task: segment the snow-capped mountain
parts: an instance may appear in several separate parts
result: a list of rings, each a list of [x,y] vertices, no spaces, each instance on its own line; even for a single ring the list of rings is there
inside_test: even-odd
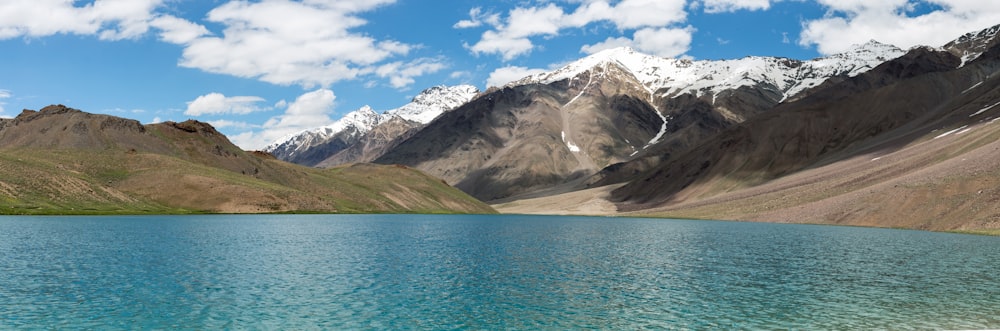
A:
[[[943,46],[943,49],[950,52],[955,55],[961,57],[963,66],[968,63],[980,57],[986,51],[1000,41],[996,37],[1000,30],[1000,24],[977,32],[970,32]]]
[[[469,85],[449,86],[436,86],[425,90],[418,95],[409,103],[397,109],[389,110],[384,113],[385,116],[397,116],[410,121],[426,124],[430,122],[445,111],[453,109],[467,102],[477,95],[479,91],[476,87]]]
[[[805,61],[784,58],[752,56],[734,60],[700,61],[655,57],[627,48],[610,49],[583,58],[554,71],[529,76],[489,92],[442,116],[377,158],[374,162],[409,165],[444,179],[466,192],[485,201],[501,200],[541,191],[554,192],[553,187],[564,189],[615,164],[628,164],[628,168],[615,173],[633,174],[695,146],[709,137],[769,110],[781,103],[805,95],[814,87],[856,76],[905,53],[896,47],[870,41],[841,54]]]
[[[406,121],[425,125],[443,113],[469,101],[479,93],[476,87],[467,85],[457,86],[437,86],[424,90],[409,103],[401,107],[380,113],[367,106],[349,113],[330,125],[304,131],[284,137],[269,145],[264,150],[283,160],[300,164],[313,165],[361,140],[363,136],[381,124],[398,117]]]
[[[593,68],[609,64],[616,64],[630,72],[650,92],[656,92],[657,96],[669,98],[681,94],[692,93],[699,97],[703,95],[716,95],[725,90],[733,90],[743,86],[770,85],[786,99],[836,76],[855,76],[888,60],[904,55],[904,51],[892,45],[871,41],[862,45],[857,45],[847,52],[807,61],[802,61],[784,58],[752,56],[733,60],[704,60],[694,61],[685,59],[663,58],[644,54],[627,47],[611,49],[596,53],[552,72],[542,73],[523,78],[508,85],[513,86],[537,83],[546,84],[568,79],[575,79]]]

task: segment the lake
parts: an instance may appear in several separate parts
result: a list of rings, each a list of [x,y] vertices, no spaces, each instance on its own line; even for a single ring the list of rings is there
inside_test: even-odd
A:
[[[677,220],[529,216],[296,215],[212,216],[34,217],[0,217],[0,329],[648,329],[961,329],[1000,328],[1000,238],[886,229]]]

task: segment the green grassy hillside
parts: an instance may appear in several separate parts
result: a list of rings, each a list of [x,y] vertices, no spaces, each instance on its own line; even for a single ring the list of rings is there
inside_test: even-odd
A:
[[[37,112],[27,112],[15,119],[0,120],[0,214],[105,214],[248,213],[315,212],[324,213],[495,213],[490,207],[435,178],[416,170],[399,166],[359,164],[330,169],[308,168],[276,160],[267,154],[242,151],[207,124],[193,121],[144,125],[109,116],[89,114],[63,107],[52,106]]]

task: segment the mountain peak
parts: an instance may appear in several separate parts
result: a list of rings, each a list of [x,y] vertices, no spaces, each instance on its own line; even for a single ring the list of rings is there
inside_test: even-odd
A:
[[[376,113],[374,109],[369,105],[365,105],[360,108],[356,110],[356,112],[363,113]]]
[[[878,55],[891,54],[898,54],[905,51],[894,45],[885,43],[872,39],[862,44],[855,44],[846,51],[839,54],[838,55],[850,57],[851,56],[857,56],[863,54],[874,54]]]
[[[427,124],[444,112],[456,108],[474,98],[480,91],[474,86],[469,85],[447,86],[439,85],[424,90],[412,99],[410,103],[398,108],[386,111],[385,116],[398,116],[410,121],[418,122],[423,124]]]
[[[596,52],[554,71],[542,73],[526,77],[508,84],[512,86],[540,83],[546,84],[573,78],[596,67],[608,64],[617,64],[636,75],[644,70],[652,67],[679,66],[678,60],[653,56],[639,52],[630,47],[617,47]],[[637,76],[640,80],[643,78]]]
[[[649,91],[667,90],[666,96],[690,93],[700,96],[705,94],[716,95],[722,91],[761,84],[771,85],[786,98],[818,85],[830,77],[839,76],[855,76],[884,62],[902,55],[904,51],[895,46],[872,40],[863,44],[857,45],[846,52],[808,61],[801,61],[774,57],[752,56],[730,60],[694,60],[666,58],[644,54],[628,47],[613,48],[598,52],[553,71],[533,75],[508,84],[514,86],[539,83],[546,84],[568,79],[573,79],[593,68],[609,64],[615,64],[629,72]]]
[[[406,121],[427,124],[443,113],[458,107],[474,98],[480,92],[476,87],[469,85],[447,86],[442,85],[426,89],[413,98],[411,102],[401,107],[386,111],[380,114],[367,105],[345,115],[340,119],[329,125],[288,135],[267,146],[264,150],[273,154],[280,159],[300,163],[306,161],[298,158],[310,155],[307,151],[338,141],[344,145],[333,149],[342,148],[357,141],[378,126],[395,118],[400,118]]]
[[[997,25],[975,32],[968,33],[944,45],[943,49],[957,56],[961,57],[963,66],[967,63],[976,59],[993,46],[1000,42],[1000,38],[997,38],[998,33],[1000,33],[1000,25]]]

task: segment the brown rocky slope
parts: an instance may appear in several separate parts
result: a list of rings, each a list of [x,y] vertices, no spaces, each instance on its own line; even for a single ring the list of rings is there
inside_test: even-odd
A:
[[[136,121],[103,115],[92,114],[59,105],[46,107],[39,111],[25,111],[15,119],[0,119],[0,213],[174,213],[197,212],[229,213],[260,212],[446,212],[491,213],[491,208],[432,177],[416,170],[403,167],[361,164],[321,170],[299,166],[277,160],[267,154],[244,152],[209,125],[195,121],[142,125]]]
[[[589,199],[578,193],[513,202],[496,206],[503,212],[555,213],[585,209],[591,214],[602,214],[834,224],[910,228],[943,231],[971,231],[1000,232],[1000,112],[1000,54],[995,27],[959,38],[965,41],[941,48],[920,47],[861,75],[824,86],[799,99],[785,103],[727,129],[686,150],[631,170],[625,163],[592,178]],[[553,203],[561,200],[593,205],[590,209]],[[974,61],[967,55],[983,51]]]

